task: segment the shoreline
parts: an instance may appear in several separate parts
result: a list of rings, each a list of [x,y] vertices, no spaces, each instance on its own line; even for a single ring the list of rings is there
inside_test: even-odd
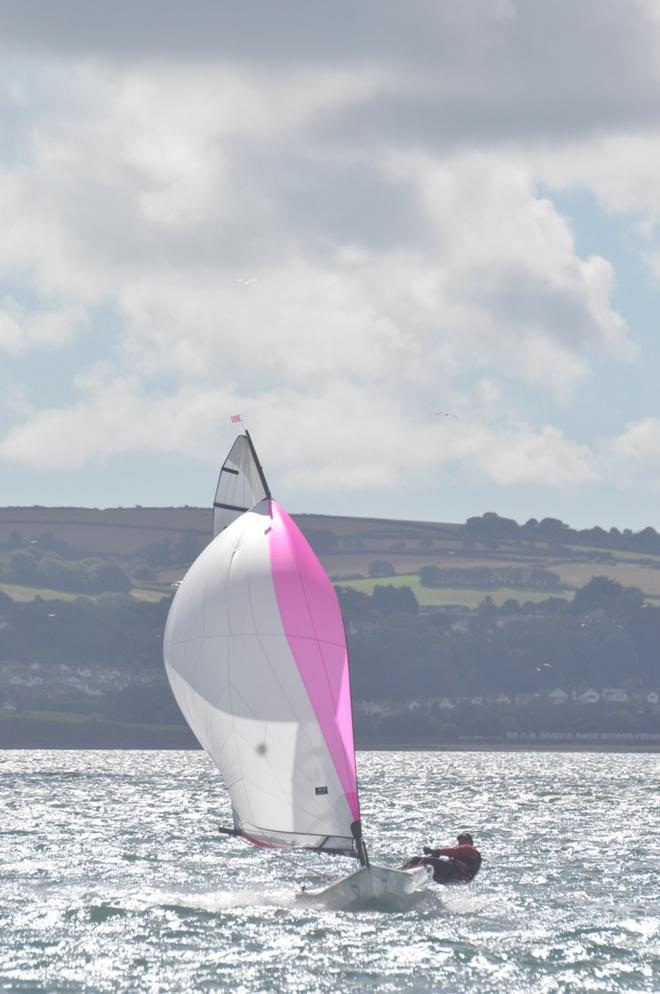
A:
[[[445,743],[372,743],[358,746],[356,751],[445,752],[581,752],[604,753],[660,753],[660,742],[652,743],[628,742],[556,742],[512,742],[501,740],[474,740],[468,741]]]
[[[0,722],[0,750],[179,750],[202,749],[187,725],[148,724],[125,722],[73,714],[49,712],[25,712],[3,716]],[[660,734],[612,733],[578,733],[572,737],[561,737],[556,733],[539,733],[534,737],[496,738],[463,736],[445,741],[423,739],[383,740],[356,734],[357,751],[439,752],[581,752],[604,753],[660,753]]]
[[[560,753],[632,753],[655,754],[660,753],[660,743],[636,743],[632,742],[604,743],[557,743],[514,743],[496,740],[488,742],[481,740],[456,743],[382,743],[358,744],[355,752],[429,752],[446,753],[455,752],[514,753],[537,752]],[[196,742],[185,741],[155,741],[144,736],[127,736],[125,741],[121,743],[107,741],[83,742],[60,738],[59,741],[48,742],[41,738],[12,743],[0,741],[0,752],[31,751],[203,751]]]

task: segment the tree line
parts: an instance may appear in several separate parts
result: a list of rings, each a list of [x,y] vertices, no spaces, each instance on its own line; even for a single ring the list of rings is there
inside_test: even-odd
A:
[[[651,525],[637,532],[627,528],[622,530],[612,526],[609,531],[599,526],[583,529],[574,529],[559,519],[548,517],[538,520],[532,517],[522,525],[512,519],[500,516],[493,512],[487,512],[482,515],[468,518],[463,529],[462,537],[468,541],[484,542],[515,541],[538,542],[551,545],[576,545],[594,547],[602,549],[635,552],[660,555],[660,535]]]
[[[5,582],[34,587],[41,587],[83,594],[98,594],[106,592],[116,593],[129,591],[133,584],[132,578],[124,568],[117,563],[102,559],[87,559],[71,561],[54,552],[47,552],[35,546],[28,549],[19,549],[11,553],[5,565],[0,565],[0,578]]]

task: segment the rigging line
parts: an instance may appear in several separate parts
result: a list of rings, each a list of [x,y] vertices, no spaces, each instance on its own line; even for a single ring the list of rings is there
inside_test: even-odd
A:
[[[280,848],[271,850],[276,856],[285,861],[290,863],[298,869],[301,869],[300,865],[291,857],[283,853]],[[323,882],[329,879],[327,873],[309,869],[305,871]],[[322,852],[322,849],[309,849],[305,851]]]

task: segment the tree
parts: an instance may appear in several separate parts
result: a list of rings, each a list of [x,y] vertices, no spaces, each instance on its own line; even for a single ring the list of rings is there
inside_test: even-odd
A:
[[[138,581],[153,581],[155,577],[154,571],[152,569],[148,564],[142,563],[135,567],[132,572],[133,578]]]
[[[396,571],[390,562],[385,560],[375,560],[369,564],[369,577],[376,578],[390,577],[396,575]]]
[[[7,573],[8,578],[20,584],[28,585],[38,581],[39,569],[39,565],[37,559],[30,552],[22,550],[17,550],[10,555],[8,564]]]
[[[8,537],[6,542],[7,548],[11,550],[15,550],[20,548],[24,545],[24,541],[20,533],[16,530],[12,530]]]
[[[411,588],[407,586],[396,586],[390,585],[386,586],[376,585],[373,591],[372,598],[374,608],[384,614],[398,613],[415,614],[419,613],[419,606],[416,598]]]
[[[576,591],[572,603],[576,612],[583,613],[601,609],[618,620],[628,618],[640,608],[644,600],[643,593],[636,587],[624,587],[618,582],[604,576],[595,576],[583,587]]]
[[[350,587],[337,586],[336,591],[338,597],[343,618],[347,625],[351,625],[360,620],[365,618],[371,611],[372,603],[371,597],[365,593]]]
[[[132,586],[132,581],[124,569],[117,564],[106,562],[98,562],[90,572],[90,584],[94,590],[102,592],[121,593],[128,592]]]

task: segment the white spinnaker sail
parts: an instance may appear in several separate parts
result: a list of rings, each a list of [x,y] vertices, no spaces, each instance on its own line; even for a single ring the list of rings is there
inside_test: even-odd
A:
[[[259,844],[353,850],[351,824],[359,819],[348,671],[344,630],[335,594],[316,557],[297,527],[275,501],[267,499],[229,524],[199,556],[179,587],[168,618],[164,646],[166,668],[176,699],[193,732],[219,768],[231,796],[235,828]]]
[[[213,535],[215,536],[240,515],[259,503],[270,494],[264,475],[247,433],[236,439],[220,471],[213,507]]]

